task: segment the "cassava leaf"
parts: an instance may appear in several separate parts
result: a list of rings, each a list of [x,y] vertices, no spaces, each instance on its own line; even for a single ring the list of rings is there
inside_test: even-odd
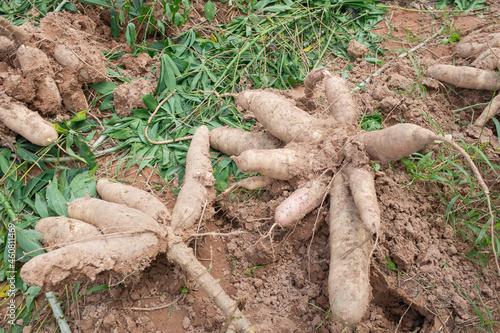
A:
[[[33,229],[25,229],[19,228],[16,224],[16,238],[17,242],[21,248],[25,253],[36,251],[29,255],[34,256],[43,252],[43,247],[38,241],[43,235]],[[37,252],[36,250],[41,250]]]
[[[46,192],[48,207],[54,211],[58,215],[63,216],[67,216],[67,208],[66,201],[63,195],[59,190],[57,186],[57,182],[52,179],[47,187],[47,192]]]
[[[204,8],[204,12],[206,17],[209,22],[212,22],[215,16],[216,9],[214,4],[210,0],[205,4]]]

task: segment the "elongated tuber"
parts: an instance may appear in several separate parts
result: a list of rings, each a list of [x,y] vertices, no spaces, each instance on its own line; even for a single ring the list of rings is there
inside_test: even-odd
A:
[[[280,147],[280,143],[278,139],[264,132],[247,132],[240,128],[224,127],[220,127],[213,129],[210,133],[210,143],[211,147],[229,156],[237,156],[246,150],[257,149],[275,149]]]
[[[186,157],[186,169],[183,184],[177,198],[177,203],[173,209],[171,225],[173,229],[179,228],[183,230],[191,227],[199,220],[203,211],[203,207],[215,196],[214,189],[215,180],[212,174],[212,166],[209,153],[209,129],[205,126],[201,126],[196,130]]]
[[[136,232],[138,233],[146,231],[159,234],[164,233],[154,218],[136,209],[125,206],[120,204],[93,198],[78,198],[68,204],[68,213],[69,217],[82,220],[95,226],[104,234],[119,232]]]
[[[436,135],[431,131],[414,124],[398,124],[382,130],[359,134],[356,139],[363,143],[366,151],[370,159],[384,162],[397,160],[418,151],[422,149],[427,145],[431,143],[436,139]]]
[[[358,117],[356,105],[353,99],[346,81],[338,76],[328,75],[325,81],[325,93],[328,101],[329,109],[334,118],[340,122],[344,126],[356,124]]]
[[[29,141],[40,146],[47,146],[57,141],[58,135],[54,127],[47,121],[40,116],[37,112],[29,110],[28,108],[21,104],[14,101],[3,94],[0,94],[0,102],[2,102],[0,106],[0,121],[4,123],[8,128],[24,137]]]
[[[312,98],[314,93],[314,89],[317,84],[324,78],[325,74],[329,72],[323,67],[317,67],[308,73],[304,81],[304,89],[305,97],[308,98]]]
[[[153,233],[144,233],[142,234],[113,236],[109,235],[99,238],[71,244],[33,258],[24,265],[21,270],[21,277],[26,283],[38,286],[45,290],[53,290],[66,284],[73,283],[86,279],[94,280],[98,274],[111,270],[118,274],[126,275],[145,267],[148,262],[159,253],[158,238]]]
[[[276,179],[281,179],[285,180],[290,179],[302,172],[305,168],[301,167],[304,162],[304,157],[301,153],[291,149],[273,149],[271,150],[249,150],[244,152],[238,156],[233,156],[232,158],[236,163],[239,169],[249,172],[257,172],[269,177]]]
[[[103,234],[94,226],[77,219],[69,218],[62,216],[56,217],[47,217],[39,220],[34,229],[43,235],[43,244],[49,247],[73,242],[87,238],[98,236]]]
[[[490,103],[489,103],[475,122],[475,125],[479,126],[483,126],[486,122],[489,117],[493,117],[500,113],[500,94],[497,95],[497,96],[492,99]]]
[[[428,75],[435,79],[463,88],[494,91],[500,89],[500,85],[499,74],[491,71],[471,67],[446,65],[434,65],[429,67],[426,73]]]
[[[477,42],[473,40],[474,35],[469,35],[461,42],[457,45],[456,50],[457,53],[460,57],[465,58],[471,57],[480,53],[490,48],[496,47],[500,47],[500,33],[494,33],[489,35],[489,39],[488,42]]]
[[[330,213],[329,217],[330,237],[330,268],[328,280],[328,291],[331,308],[331,312],[337,317],[351,325],[360,321],[366,312],[371,299],[371,288],[369,278],[369,272],[368,259],[371,247],[370,242],[364,242],[371,235],[363,225],[358,211],[342,173],[337,173],[334,178],[332,188],[330,192]]]
[[[153,195],[145,191],[139,189],[135,187],[114,182],[104,179],[100,179],[97,183],[97,192],[103,199],[109,202],[113,202],[125,205],[129,207],[137,209],[152,217],[159,222],[164,223],[170,219],[170,213],[163,203]]]
[[[354,202],[359,212],[360,217],[363,224],[367,230],[373,233],[377,232],[380,228],[380,213],[375,188],[374,178],[371,172],[363,168],[348,165],[346,169],[347,178]]]
[[[275,222],[282,226],[287,226],[300,220],[321,204],[325,196],[325,192],[328,184],[329,177],[324,175],[318,179],[310,181],[307,185],[296,190],[275,209]]]
[[[323,140],[327,135],[328,129],[335,127],[334,122],[326,120],[322,121],[310,115],[296,106],[284,97],[274,93],[265,91],[244,91],[238,95],[238,105],[247,110],[253,113],[256,119],[275,137],[286,143],[293,141],[298,142],[313,142]]]

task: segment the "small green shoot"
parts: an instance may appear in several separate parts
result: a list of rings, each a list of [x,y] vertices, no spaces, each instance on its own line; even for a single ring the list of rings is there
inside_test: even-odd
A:
[[[364,116],[359,120],[360,128],[368,132],[378,130],[382,128],[383,118],[381,114],[376,110],[375,110],[373,114]]]

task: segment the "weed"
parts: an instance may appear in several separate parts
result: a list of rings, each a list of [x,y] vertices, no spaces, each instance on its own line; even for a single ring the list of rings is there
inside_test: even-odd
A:
[[[412,180],[409,184],[410,186],[416,180],[428,182],[432,184],[439,184],[447,190],[437,192],[443,205],[446,207],[444,215],[445,221],[451,225],[456,233],[472,245],[467,257],[472,260],[476,260],[479,264],[486,266],[492,255],[492,241],[497,249],[500,247],[500,217],[491,222],[486,206],[486,198],[482,192],[477,192],[473,179],[463,166],[463,161],[455,155],[446,156],[444,150],[436,156],[431,152],[424,155],[416,153],[409,158],[402,159]],[[468,150],[476,164],[482,166],[482,170],[486,177],[493,177],[498,180],[500,167],[489,160],[479,148],[463,143],[463,148]],[[496,199],[492,204],[495,216],[498,216],[498,210],[500,198],[498,193],[490,193],[491,197]],[[495,234],[488,233],[493,222]]]
[[[479,324],[477,324],[474,328],[480,331],[489,332],[495,332],[495,325],[500,324],[500,322],[496,320],[492,313],[489,309],[484,303],[481,296],[481,291],[479,283],[476,284],[476,289],[478,293],[478,298],[474,302],[470,297],[455,280],[455,284],[473,308],[479,320]]]
[[[364,116],[360,118],[359,123],[361,129],[367,131],[373,131],[378,130],[382,128],[383,118],[380,113],[376,110],[370,115],[364,115]]]

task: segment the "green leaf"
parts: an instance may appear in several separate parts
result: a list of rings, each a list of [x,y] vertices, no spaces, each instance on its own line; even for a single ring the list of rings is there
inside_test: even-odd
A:
[[[79,112],[75,114],[75,115],[68,123],[79,122],[87,120],[86,114],[88,110],[83,110]]]
[[[57,182],[52,180],[47,187],[47,192],[46,192],[48,207],[54,211],[58,215],[63,216],[67,216],[67,208],[66,201],[63,195],[59,190],[57,186]]]
[[[35,252],[30,254],[30,256],[35,256],[43,252],[43,248],[41,244],[37,240],[41,238],[42,234],[33,229],[25,229],[19,228],[16,224],[16,238],[17,242],[21,248],[25,253],[35,251]],[[40,250],[40,252],[35,250]]]
[[[84,138],[79,135],[76,135],[75,138],[74,142],[79,151],[81,156],[85,161],[90,169],[93,169],[97,164],[95,156],[87,144],[84,140]]]
[[[137,37],[137,33],[136,31],[135,24],[131,22],[129,22],[126,29],[126,38],[127,44],[131,45],[132,46],[134,45]]]
[[[93,84],[88,85],[100,93],[104,95],[108,95],[113,93],[113,92],[118,86],[119,85],[109,82],[108,82],[105,81],[94,84]]]
[[[181,75],[177,67],[168,54],[163,54],[161,58],[161,63],[160,76],[158,81],[157,90],[158,93],[174,92],[176,88],[176,75]]]
[[[143,101],[148,109],[153,110],[158,106],[158,101],[151,94],[147,94],[142,96]]]
[[[70,202],[77,198],[85,197],[87,194],[91,197],[94,197],[96,194],[96,181],[86,173],[82,173],[77,175],[71,182],[69,186],[70,197],[69,200]]]
[[[113,7],[110,8],[111,24],[111,31],[112,35],[116,40],[119,36],[120,28],[119,23],[119,19],[115,8]]]
[[[101,6],[107,8],[113,8],[111,5],[111,3],[105,0],[77,0],[77,1],[87,5]]]
[[[209,0],[204,7],[204,12],[206,17],[209,22],[212,22],[215,16],[216,9],[213,3]]]
[[[41,196],[38,192],[35,196],[35,206],[36,212],[40,217],[44,218],[49,216],[48,207],[46,202]]]
[[[89,294],[95,291],[106,290],[110,289],[109,288],[109,285],[105,284],[103,285],[101,285],[95,286],[86,291],[84,294],[85,295]]]

